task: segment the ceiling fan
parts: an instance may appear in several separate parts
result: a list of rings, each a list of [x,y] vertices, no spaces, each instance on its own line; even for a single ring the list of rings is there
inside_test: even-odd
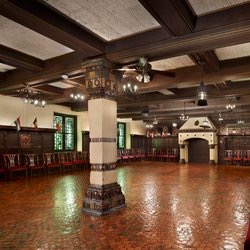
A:
[[[136,77],[136,78],[139,82],[146,83],[150,82],[153,78],[154,73],[155,74],[159,74],[170,77],[175,77],[175,73],[166,71],[163,71],[152,69],[152,65],[148,62],[148,58],[143,56],[144,57],[140,57],[134,68],[128,67],[129,68],[123,67],[125,68],[116,69],[118,70],[130,73],[134,72],[138,73]]]
[[[85,85],[82,83],[85,81],[81,81],[80,78],[81,78],[85,75],[82,73],[77,73],[79,74],[70,75],[70,76],[66,74],[62,74],[61,76],[62,80],[62,82],[66,83],[70,85],[72,85],[72,87],[76,87],[82,90],[84,94],[84,95],[88,96],[88,92]]]

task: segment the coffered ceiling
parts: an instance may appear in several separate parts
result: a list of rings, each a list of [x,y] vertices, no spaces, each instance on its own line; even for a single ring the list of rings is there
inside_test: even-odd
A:
[[[224,118],[223,122],[235,123],[240,119],[250,123],[250,1],[242,0],[206,0],[202,1],[194,0],[153,0],[104,0],[100,1],[78,0],[33,0],[29,1],[9,0],[0,0],[0,94],[5,95],[18,96],[18,90],[27,85],[34,90],[42,92],[49,102],[69,106],[74,110],[79,111],[87,110],[87,101],[80,103],[71,102],[70,95],[75,89],[79,89],[87,96],[81,64],[86,60],[93,58],[104,57],[121,67],[132,67],[140,57],[146,56],[156,73],[152,74],[150,83],[138,83],[139,91],[137,95],[126,95],[121,92],[117,97],[118,107],[118,118],[132,118],[136,120],[153,120],[156,116],[160,125],[170,124],[174,121],[179,123],[179,117],[183,111],[185,101],[186,113],[190,116],[202,116],[207,115],[216,121],[220,112]],[[208,105],[203,107],[197,106],[196,99],[198,86],[203,80],[208,93]],[[151,116],[146,118],[140,114],[145,107],[149,109]],[[236,104],[235,110],[230,111],[225,108],[228,103]],[[203,61],[203,72],[200,65]]]

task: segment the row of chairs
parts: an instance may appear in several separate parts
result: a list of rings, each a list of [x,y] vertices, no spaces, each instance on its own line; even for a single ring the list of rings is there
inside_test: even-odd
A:
[[[117,154],[117,161],[123,163],[123,162],[127,162],[131,160],[135,161],[136,160],[141,160],[145,158],[146,156],[142,151],[141,149],[118,149]]]
[[[226,164],[235,165],[249,165],[250,161],[250,150],[225,150],[224,157],[224,161]]]
[[[155,161],[166,161],[171,162],[171,161],[175,162],[179,160],[179,149],[173,148],[169,149],[165,149],[161,150],[153,149],[147,156],[148,160]]]
[[[79,152],[73,151],[75,152],[58,152],[54,153],[34,154],[3,154],[0,156],[1,160],[0,169],[0,175],[1,173],[6,181],[7,177],[12,180],[14,173],[22,173],[27,177],[29,173],[31,177],[35,172],[39,172],[45,174],[46,172],[50,175],[51,171],[56,171],[60,173],[63,172],[72,170],[79,168],[83,168],[89,166],[89,161],[88,152]]]

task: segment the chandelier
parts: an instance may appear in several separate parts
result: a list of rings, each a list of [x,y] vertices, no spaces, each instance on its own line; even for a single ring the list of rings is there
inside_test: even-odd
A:
[[[83,94],[79,93],[74,93],[76,94],[72,93],[71,94],[70,96],[72,101],[83,101],[85,98]]]
[[[43,98],[41,93],[32,90],[27,86],[24,88],[19,90],[20,97],[22,98],[25,104],[32,104],[36,107],[45,107],[46,103],[46,100]]]
[[[231,110],[235,109],[236,105],[234,104],[230,104],[226,105],[226,107],[227,110]]]
[[[131,76],[123,75],[123,80],[122,78],[123,86],[123,92],[126,94],[133,94],[137,93],[138,87],[136,84],[135,85]]]

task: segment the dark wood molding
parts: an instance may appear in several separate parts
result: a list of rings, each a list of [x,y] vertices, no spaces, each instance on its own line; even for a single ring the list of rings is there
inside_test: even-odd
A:
[[[102,54],[104,52],[105,46],[104,42],[95,36],[79,25],[78,25],[71,20],[69,21],[65,16],[44,4],[40,1],[29,1],[9,0],[0,1],[0,14],[20,24],[54,40],[72,49],[77,51],[81,51],[85,56],[94,56]]]
[[[204,72],[209,72],[218,71],[220,67],[220,63],[218,59],[218,58],[213,50],[208,50],[210,51],[206,51],[190,54],[189,56],[193,62],[194,62],[198,65],[199,65],[202,63],[201,69],[203,67]]]
[[[147,0],[139,0],[140,2],[147,10],[161,25],[161,26],[167,30],[169,34],[176,36],[184,35],[190,33],[194,30],[195,26],[196,18],[192,13],[188,5],[185,1],[171,0],[166,1],[164,0],[153,0],[155,1]]]
[[[1,83],[1,88],[0,92],[8,91],[13,89],[17,89],[23,87],[23,84],[27,84],[27,83],[31,86],[37,84],[60,79],[62,74],[67,74],[69,75],[78,73],[82,73],[82,66],[81,68],[82,62],[87,59],[78,52],[73,52],[54,58],[44,61],[44,69],[36,73],[18,69],[6,72],[3,75]]]
[[[25,132],[29,132],[46,133],[54,133],[58,130],[50,128],[39,128],[25,127],[21,127],[20,131],[16,133]],[[16,131],[16,126],[10,126],[4,125],[0,125],[0,131]]]
[[[4,63],[15,67],[19,67],[23,69],[34,71],[39,71],[43,69],[44,65],[44,61],[29,55],[21,52],[2,45],[0,45],[0,61]]]

